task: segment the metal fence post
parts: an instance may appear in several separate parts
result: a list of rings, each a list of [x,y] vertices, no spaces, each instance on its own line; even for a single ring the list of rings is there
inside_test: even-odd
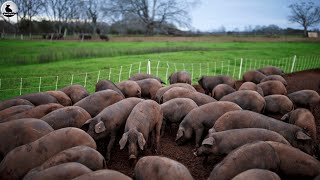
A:
[[[293,72],[296,60],[296,55],[294,55],[294,56],[291,69],[291,74]]]
[[[70,84],[72,85],[73,83],[74,75],[72,73],[71,82]]]
[[[140,61],[139,66],[138,72],[140,73],[141,71],[140,72],[141,68],[141,63]]]
[[[109,73],[108,79],[111,80],[111,74],[112,68],[110,68]]]
[[[132,63],[130,66],[128,78],[132,77],[131,76],[132,66]]]
[[[57,88],[58,84],[58,81],[59,79],[57,75],[56,84],[55,90],[57,90],[58,86]]]
[[[242,65],[243,63],[243,58],[241,58],[240,67],[238,78],[239,80],[241,76]]]
[[[100,70],[99,70],[97,78],[97,83],[99,81],[100,75]]]
[[[168,65],[166,72],[166,84],[168,84],[168,75],[169,67]]]
[[[151,74],[151,63],[149,59],[148,60],[148,64],[146,65],[148,65],[147,69],[147,73],[150,74]]]
[[[200,68],[199,77],[201,77],[202,71],[202,66],[200,62],[199,64]]]
[[[234,65],[233,73],[232,77],[235,77],[235,73],[236,65],[236,60],[235,58]]]
[[[230,65],[230,60],[228,60],[228,64],[227,75],[229,75]]]
[[[122,70],[122,65],[120,68],[119,78],[119,82],[121,82],[121,78]]]
[[[194,67],[192,62],[192,66],[191,79],[193,80]]]
[[[22,95],[22,79],[21,77],[20,84],[20,95]]]
[[[84,87],[86,87],[87,81],[87,72],[86,74],[84,83]]]
[[[156,69],[156,77],[158,77],[158,70],[160,62],[161,61],[158,61]]]
[[[41,92],[41,76],[39,79],[39,92]]]

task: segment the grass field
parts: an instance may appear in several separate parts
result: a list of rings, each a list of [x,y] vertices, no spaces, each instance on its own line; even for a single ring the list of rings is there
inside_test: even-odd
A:
[[[126,79],[133,74],[139,72],[139,65],[141,61],[140,72],[146,72],[147,66],[147,60],[151,59],[151,70],[152,74],[157,75],[164,79],[168,75],[173,71],[185,69],[193,74],[194,83],[199,75],[206,75],[227,74],[237,78],[240,70],[240,58],[244,59],[241,72],[251,69],[261,67],[267,65],[276,65],[284,68],[286,72],[290,71],[294,55],[297,55],[297,60],[294,71],[310,68],[320,68],[320,42],[298,41],[278,41],[270,42],[258,41],[246,42],[245,40],[234,42],[219,42],[197,39],[191,39],[185,38],[185,41],[169,41],[167,37],[162,41],[158,39],[154,42],[150,42],[147,37],[145,42],[140,39],[135,42],[89,42],[67,41],[38,41],[0,40],[0,99],[6,99],[20,94],[20,87],[22,94],[38,91],[42,91],[58,89],[67,85],[76,83],[86,85],[89,91],[94,91],[94,86],[97,79],[110,79],[115,82]],[[119,79],[120,70],[121,74]]]

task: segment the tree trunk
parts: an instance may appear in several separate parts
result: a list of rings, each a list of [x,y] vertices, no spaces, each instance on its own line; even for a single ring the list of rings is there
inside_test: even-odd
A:
[[[307,37],[308,37],[308,35],[307,26],[304,26],[304,36]]]
[[[148,23],[146,29],[147,27],[146,32],[146,34],[149,35],[153,35],[154,33],[154,23],[152,22],[150,23]]]
[[[30,22],[29,27],[29,35],[31,39],[32,30],[32,26],[31,15],[29,18],[29,24]]]

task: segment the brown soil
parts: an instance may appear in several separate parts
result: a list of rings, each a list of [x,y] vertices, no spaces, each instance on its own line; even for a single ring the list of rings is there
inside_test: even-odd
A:
[[[209,158],[208,163],[203,164],[203,157],[195,157],[193,154],[194,145],[194,141],[189,142],[189,143],[182,146],[177,146],[174,141],[177,130],[177,126],[173,127],[171,132],[167,128],[165,135],[161,139],[161,152],[157,155],[168,157],[178,161],[185,165],[190,171],[195,180],[200,180],[207,179],[209,176],[211,171],[216,164],[221,161],[223,157],[215,157]],[[316,91],[320,94],[320,69],[312,70],[304,71],[286,75],[283,77],[287,80],[288,84],[287,88],[289,93],[305,89],[311,89]],[[127,149],[121,150],[120,149],[118,144],[119,138],[116,142],[111,155],[111,160],[108,166],[109,169],[113,169],[121,172],[132,177],[133,173],[134,166],[130,166],[128,159],[128,153]],[[317,134],[320,138],[320,104],[312,110],[317,122]],[[105,140],[98,142],[98,150],[105,156],[106,145]],[[140,156],[140,157],[148,155],[156,155],[150,148],[145,150]],[[320,139],[319,137],[316,143],[320,145]]]

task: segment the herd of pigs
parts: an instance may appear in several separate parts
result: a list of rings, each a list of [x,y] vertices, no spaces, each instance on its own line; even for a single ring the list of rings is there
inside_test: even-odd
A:
[[[287,83],[282,70],[276,67],[269,66],[261,69],[246,72],[243,76],[243,84],[237,89],[235,79],[227,76],[202,76],[199,80],[199,85],[191,85],[190,73],[183,71],[174,73],[169,76],[170,85],[164,86],[163,80],[148,74],[136,74],[128,80],[116,84],[107,80],[100,80],[96,85],[96,93],[90,94],[82,85],[70,85],[59,90],[27,94],[0,102],[0,179],[78,179],[132,179],[117,171],[108,169],[107,165],[111,158],[116,158],[111,155],[112,148],[118,143],[121,151],[127,148],[128,158],[134,170],[134,179],[193,179],[188,169],[182,164],[174,160],[161,156],[161,137],[172,130],[173,123],[179,125],[175,140],[177,145],[182,146],[187,142],[195,141],[194,155],[203,157],[206,162],[210,156],[225,155],[224,159],[214,167],[208,179],[217,180],[280,179],[280,176],[320,179],[319,147],[316,143],[316,121],[312,113],[314,107],[320,103],[320,95],[314,90],[302,90],[287,94]],[[107,139],[106,154],[101,155],[97,150],[96,140]],[[155,156],[143,156],[143,151],[148,148],[152,150]],[[280,121],[264,114],[273,114],[282,116]]]

